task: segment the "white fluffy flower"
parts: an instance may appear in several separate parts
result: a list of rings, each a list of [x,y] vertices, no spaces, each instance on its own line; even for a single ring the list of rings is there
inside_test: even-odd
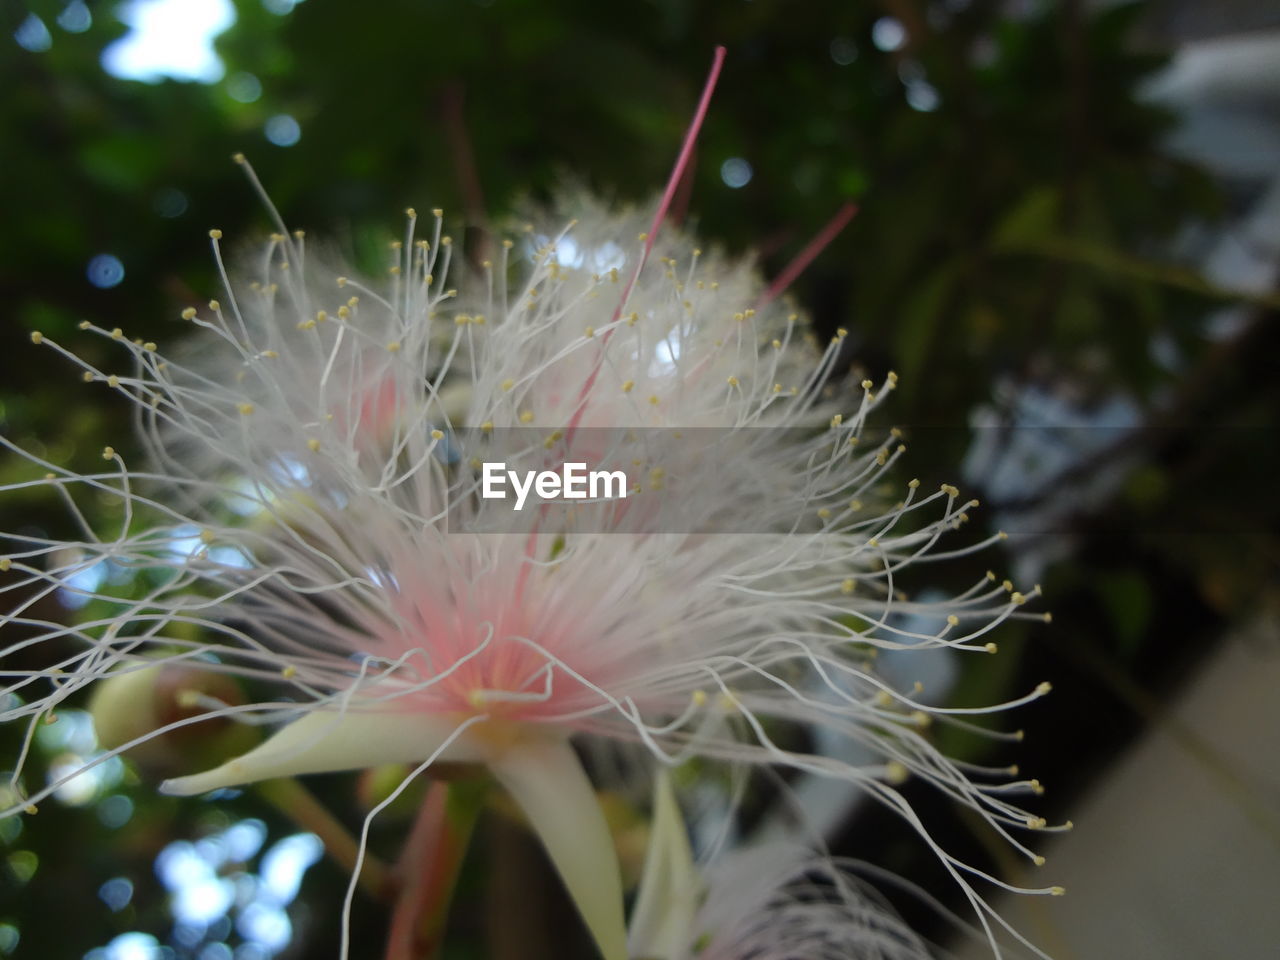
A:
[[[700,870],[695,866],[680,813],[666,777],[658,776],[655,786],[655,806],[645,867],[629,931],[628,947],[635,960],[927,960],[932,955],[922,940],[846,864],[793,843],[772,843],[725,852]]]
[[[138,471],[108,447],[106,471],[80,476],[13,447],[42,474],[10,487],[52,486],[83,521],[79,501],[113,499],[122,520],[109,531],[87,522],[78,543],[10,533],[4,564],[22,601],[4,620],[29,628],[19,647],[49,649],[46,669],[10,672],[6,718],[35,720],[84,687],[167,660],[269,682],[263,701],[233,706],[207,701],[207,714],[287,724],[258,748],[218,768],[164,784],[181,795],[272,777],[393,762],[486,764],[528,813],[609,960],[624,956],[618,872],[602,817],[568,737],[595,736],[642,743],[665,765],[693,756],[771,764],[843,779],[890,805],[929,836],[894,786],[917,775],[974,809],[1029,857],[1010,831],[1045,825],[1004,798],[1034,783],[978,783],[934,748],[925,729],[930,720],[1015,706],[1047,690],[987,709],[929,707],[876,676],[876,649],[995,651],[986,634],[1025,601],[1010,585],[984,580],[942,604],[913,603],[897,586],[907,567],[948,556],[936,543],[971,507],[951,486],[926,494],[914,480],[886,496],[887,473],[903,451],[896,438],[863,436],[866,418],[894,384],[864,384],[849,410],[828,395],[837,344],[812,352],[747,268],[700,252],[682,235],[637,236],[637,220],[585,205],[579,220],[536,227],[503,244],[497,262],[459,271],[437,212],[423,238],[412,210],[386,285],[361,283],[319,265],[281,224],[248,280],[228,278],[222,300],[183,314],[201,329],[175,354],[87,324],[88,333],[116,341],[131,371],[98,369],[49,339],[92,380],[132,399],[154,464]],[[490,443],[524,466],[555,465],[577,457],[627,468],[633,495],[578,526],[571,516],[482,498],[478,461]],[[134,597],[71,627],[39,619],[34,600],[59,589],[114,601],[110,587],[85,587],[81,574],[104,561],[134,577]],[[868,746],[879,760],[857,767],[805,751],[788,732],[813,727]],[[966,891],[965,868],[928,840]],[[937,621],[931,633],[904,629],[911,614]]]

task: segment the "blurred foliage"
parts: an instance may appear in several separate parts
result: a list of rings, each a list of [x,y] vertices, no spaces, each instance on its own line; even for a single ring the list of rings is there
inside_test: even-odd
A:
[[[618,200],[647,200],[664,182],[716,43],[729,55],[697,153],[689,210],[702,236],[759,256],[765,273],[776,274],[846,199],[860,203],[860,214],[790,291],[825,335],[844,325],[854,373],[903,375],[892,415],[922,435],[910,461],[921,476],[955,480],[973,410],[1030,387],[1069,394],[1084,411],[1116,394],[1133,402],[1151,429],[1126,449],[1135,467],[1118,493],[1059,522],[1070,545],[1046,581],[1056,625],[1010,637],[1001,670],[966,676],[961,696],[997,700],[989,688],[1072,671],[1096,654],[1121,673],[1162,689],[1229,620],[1276,601],[1275,443],[1266,436],[1280,402],[1263,358],[1276,355],[1275,299],[1256,298],[1235,336],[1207,337],[1205,312],[1232,297],[1166,256],[1177,231],[1223,214],[1225,201],[1209,177],[1161,151],[1175,118],[1135,97],[1138,85],[1165,61],[1129,42],[1139,3],[1087,15],[1081,2],[1043,3],[1035,15],[1009,19],[995,0],[784,3],[780,0],[603,4],[590,0],[383,0],[370,6],[311,0],[280,16],[258,0],[236,0],[237,21],[215,44],[227,72],[219,83],[116,80],[99,65],[103,49],[126,33],[109,3],[89,3],[93,25],[78,34],[56,27],[63,0],[4,3],[0,59],[0,141],[7,187],[0,250],[0,301],[5,304],[0,414],[6,436],[65,465],[89,467],[107,442],[130,455],[128,409],[104,385],[84,386],[64,359],[29,347],[26,334],[36,328],[101,362],[105,347],[75,331],[82,318],[158,342],[182,336],[180,309],[218,294],[206,230],[251,239],[266,227],[266,213],[229,158],[244,150],[287,221],[373,265],[407,205],[442,206],[467,221],[472,245],[527,199],[550,199],[570,178]],[[4,837],[9,874],[1,917],[21,927],[20,957],[78,956],[126,928],[166,932],[150,862],[169,838],[198,834],[211,808],[174,802],[126,782],[138,810],[127,825],[105,831],[91,807],[49,808]],[[1025,768],[1066,778],[1108,748],[1127,708],[1116,688],[1080,666],[1077,692],[1052,708],[1087,712],[1068,735],[1050,713],[1031,714],[1028,747],[1045,734]],[[330,956],[329,929],[345,876],[327,865],[308,900],[315,923],[288,956]],[[10,500],[5,525],[62,530],[68,522],[53,495]],[[99,883],[125,872],[138,884],[133,908],[113,914],[96,901]],[[124,281],[106,290],[89,283],[85,265],[101,252],[120,258]],[[10,38],[31,12],[49,26],[49,49],[25,51]],[[281,148],[264,139],[264,123],[281,113],[297,118],[301,141]],[[890,15],[905,29],[900,48],[881,51],[871,40],[878,21]],[[382,934],[370,908],[357,911],[357,933],[374,957]],[[356,812],[349,780],[319,785],[341,814]],[[740,190],[725,185],[720,165],[744,157],[754,174]],[[10,851],[39,851],[36,871],[23,883]],[[245,103],[231,95],[247,73],[261,82],[262,96]],[[236,808],[282,826],[272,809],[247,794]],[[857,846],[867,856],[879,829],[863,826]],[[404,827],[393,814],[379,829],[379,843]],[[1156,337],[1176,353],[1177,363],[1157,362]],[[4,730],[0,746],[10,756],[23,732]],[[68,616],[50,598],[48,617]]]

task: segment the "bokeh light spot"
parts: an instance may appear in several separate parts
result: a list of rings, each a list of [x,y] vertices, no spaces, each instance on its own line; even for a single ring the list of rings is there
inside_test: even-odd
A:
[[[124,279],[125,271],[123,264],[116,256],[109,254],[100,254],[93,257],[89,262],[86,269],[87,278],[95,287],[106,289],[117,286]]]
[[[264,125],[264,133],[269,142],[277,146],[286,147],[296,144],[301,136],[301,127],[295,118],[287,114],[281,114],[269,118]]]
[[[905,28],[900,21],[892,17],[882,17],[875,22],[872,28],[872,41],[876,48],[885,52],[892,52],[900,49],[906,44],[907,36]]]
[[[737,189],[745,186],[752,179],[753,170],[749,162],[740,157],[732,157],[723,162],[721,169],[721,176],[724,183],[731,188]]]
[[[154,82],[167,78],[213,83],[220,79],[226,70],[213,49],[213,40],[236,21],[235,9],[230,0],[131,0],[119,7],[117,16],[131,28],[126,36],[108,46],[102,54],[102,65],[107,72],[119,78]]]

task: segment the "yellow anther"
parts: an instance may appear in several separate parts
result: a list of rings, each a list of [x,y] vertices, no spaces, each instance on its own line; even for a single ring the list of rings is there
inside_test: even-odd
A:
[[[953,627],[959,624],[959,617],[953,614],[947,617],[946,621],[948,625]]]
[[[87,330],[92,327],[92,323],[87,320],[83,320],[78,325],[79,330]]]
[[[1046,862],[1045,856],[1040,855],[1036,855],[1032,857],[1032,862],[1037,866],[1043,866]]]
[[[818,518],[824,520],[829,519],[831,515],[830,509],[823,507],[818,510],[817,513]]]
[[[708,697],[705,691],[701,689],[695,689],[691,695],[693,705],[697,707],[702,707],[706,705]]]
[[[1064,887],[1056,885],[1050,888],[1050,894],[1053,896],[1061,896],[1065,895],[1066,891]]]
[[[771,344],[774,349],[777,350],[781,349],[783,343],[778,339],[774,339]]]
[[[37,345],[41,344],[44,335],[39,331],[32,331],[30,335],[31,342]]]
[[[780,383],[776,383],[773,386],[772,391],[775,395],[782,392],[782,386]]]
[[[107,377],[106,381],[109,387],[114,388],[118,387],[120,382],[119,377],[113,374]]]
[[[1007,540],[1008,536],[1007,532],[1003,531],[999,531],[997,535],[998,539],[1003,540]]]
[[[232,155],[232,158],[235,163],[243,165],[243,164],[248,163],[244,154],[240,152],[237,152]]]
[[[850,500],[848,507],[851,512],[856,512],[862,509],[863,503],[857,498]]]
[[[319,439],[315,438],[311,438],[307,441],[307,445],[310,451],[314,453],[319,451],[321,447],[321,443]]]
[[[7,572],[11,569],[12,563],[11,559],[7,557],[0,558],[0,572]]]
[[[732,387],[737,387],[740,385],[739,380],[736,376],[729,376],[727,380],[728,385]]]
[[[460,326],[464,326],[471,322],[471,316],[464,314],[460,314],[455,317],[455,325]]]
[[[841,593],[845,595],[849,595],[853,593],[856,586],[856,581],[852,578],[846,578],[841,582],[840,589]]]
[[[441,237],[440,242],[441,246],[447,247],[452,245],[452,240],[451,236],[446,235]]]
[[[652,405],[657,406],[660,402],[658,395],[652,395],[648,398],[648,402]]]
[[[504,392],[508,392],[514,387],[515,381],[509,378],[502,381],[501,388]]]
[[[840,414],[836,414],[831,418],[830,425],[833,428],[837,428],[842,424],[843,420],[843,416]]]
[[[115,340],[120,340],[123,336],[123,332],[121,328],[117,327],[112,329],[110,333],[110,337]]]
[[[218,240],[222,238],[222,231],[219,229],[211,229],[209,232],[209,237],[214,240]]]
[[[1052,623],[1053,617],[1052,612],[1044,612],[1042,615],[1043,622],[1047,624]]]
[[[529,424],[534,418],[533,412],[529,410],[525,410],[519,414],[519,419],[522,424]]]
[[[628,315],[627,320],[627,326],[634,326],[639,318],[638,313],[633,311]]]
[[[315,316],[317,323],[325,322],[328,317],[327,312],[323,310],[318,310]]]
[[[861,383],[862,389],[869,391],[873,386],[873,382],[868,379],[864,379]]]
[[[340,288],[345,287],[348,282],[348,278],[344,276],[337,276],[336,279],[336,285]]]
[[[879,542],[877,538],[873,538],[868,540],[867,545],[870,547],[875,548],[879,546]]]
[[[444,432],[439,429],[433,429],[430,433],[431,439],[438,441],[444,438]]]
[[[142,344],[142,350],[149,352],[155,352],[157,348],[157,344],[151,341],[147,341]]]
[[[917,710],[911,713],[909,717],[913,725],[920,728],[925,728],[931,725],[932,721],[932,717],[923,711]]]
[[[388,343],[386,347],[387,351],[391,353],[397,353],[401,348],[401,344],[397,341],[393,341]]]
[[[116,452],[112,446],[108,445],[103,448],[102,455],[103,460],[112,461],[116,456]],[[49,478],[52,478],[50,474]]]
[[[991,654],[996,654],[998,651],[998,645],[994,642],[987,642],[984,646],[985,651]]]
[[[491,420],[483,422],[480,426],[480,430],[484,433],[487,434],[492,432],[494,425]]]
[[[635,386],[635,382],[632,380],[628,380],[623,383],[621,388],[624,393],[630,393]]]
[[[1014,585],[1010,579],[1003,580],[1001,585],[1006,592],[1012,593],[1014,589]]]
[[[849,334],[846,328],[841,327],[837,329],[836,335],[836,339],[841,340],[845,338]]]
[[[284,667],[281,671],[282,678],[288,680],[296,676],[298,672],[297,667],[291,664]]]
[[[86,370],[82,374],[82,380],[86,383],[91,383],[94,379],[94,372]]]
[[[1051,692],[1052,686],[1050,682],[1044,681],[1037,685],[1036,689],[1036,693],[1043,696]]]
[[[1011,602],[1017,605],[1021,605],[1027,602],[1026,596],[1019,592],[1015,591],[1010,596]]]
[[[251,403],[246,402],[239,404],[237,408],[240,414],[247,416],[253,413],[255,408]]]
[[[584,331],[584,336],[589,339],[594,337],[595,331],[594,327],[590,326],[587,326]]]
[[[910,773],[908,768],[902,763],[898,761],[889,761],[885,767],[885,778],[888,783],[892,785],[900,785],[908,779]]]
[[[197,313],[196,309],[193,307],[184,308],[180,314],[182,319],[187,320],[192,320],[196,317]]]
[[[267,359],[274,359],[278,358],[279,354],[275,350],[269,349],[261,352],[260,356]]]
[[[484,325],[486,321],[485,315],[481,314],[477,314],[472,318],[472,322],[476,325]]]

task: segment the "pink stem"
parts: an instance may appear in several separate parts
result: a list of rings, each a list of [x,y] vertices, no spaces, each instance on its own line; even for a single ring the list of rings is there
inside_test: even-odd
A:
[[[665,219],[674,197],[694,153],[697,138],[709,108],[710,103],[726,54],[726,47],[718,46],[714,50],[713,62],[697,106],[652,222],[640,257],[625,287],[619,302],[612,315],[609,328],[600,338],[598,357],[594,367],[581,389],[563,439],[563,448],[567,457],[575,433],[585,413],[588,397],[598,377],[607,343],[654,245],[657,233]],[[518,600],[522,596],[530,564],[523,564],[518,575],[515,593]],[[533,560],[538,529],[536,525],[527,538],[525,550],[526,558]]]
[[[772,302],[784,292],[849,223],[858,211],[857,205],[847,201],[823,228],[787,266],[770,285],[757,303],[757,309]]]
[[[457,876],[470,836],[470,828],[460,831],[451,823],[449,813],[449,782],[432,780],[397,867],[402,884],[393,911],[384,960],[434,960],[442,944],[448,910]]]

